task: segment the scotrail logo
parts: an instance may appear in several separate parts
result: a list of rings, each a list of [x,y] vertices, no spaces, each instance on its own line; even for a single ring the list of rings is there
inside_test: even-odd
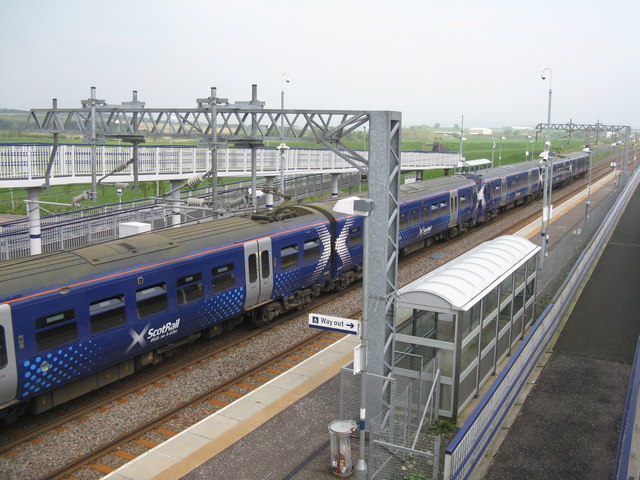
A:
[[[137,332],[130,327],[129,332],[132,338],[132,342],[124,352],[127,353],[138,344],[143,348],[148,344],[146,343],[154,342],[172,335],[176,334],[178,330],[180,322],[180,317],[174,322],[169,322],[158,328],[150,328],[152,323],[148,323],[140,333]]]
[[[426,236],[430,233],[432,229],[432,225],[427,226],[429,227],[425,227],[421,226],[419,232],[419,237]]]

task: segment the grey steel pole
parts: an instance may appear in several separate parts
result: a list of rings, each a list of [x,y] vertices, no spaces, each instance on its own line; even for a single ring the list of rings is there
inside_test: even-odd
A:
[[[627,169],[629,157],[630,134],[630,126],[625,126],[625,136],[623,152],[623,164],[622,175],[626,180],[627,174]]]
[[[361,379],[360,403],[359,448],[358,458],[355,468],[355,480],[366,480],[368,476],[365,451],[366,447],[366,408],[367,404],[366,383],[367,369],[369,353],[368,348],[368,325],[371,320],[370,314],[372,306],[370,302],[371,293],[371,279],[368,274],[367,268],[370,262],[371,246],[369,241],[365,241],[363,252],[363,265],[366,265],[363,277],[363,309],[360,334],[361,347],[360,351],[361,357],[361,369],[360,373]],[[362,212],[363,222],[364,238],[368,240],[370,232],[370,227],[369,216],[374,209],[374,200],[368,198],[354,201],[354,211]]]
[[[252,142],[251,147],[251,204],[254,211],[257,210],[258,205],[257,200],[257,180],[256,176],[257,152],[257,145]],[[252,113],[251,134],[254,138],[257,134],[258,123],[256,114]],[[252,84],[252,96],[251,98],[252,102],[257,102],[257,84]]]
[[[279,147],[280,159],[280,188],[282,194],[285,190],[284,185],[284,157],[285,153],[284,132],[284,82],[289,83],[290,79],[289,81],[286,72],[282,74],[281,81],[281,143]],[[286,200],[284,196],[282,196],[281,203],[285,202]]]
[[[496,138],[492,137],[492,143],[491,160],[491,167],[495,166],[494,165],[494,156],[496,144],[495,143],[495,139]]]
[[[211,87],[211,105],[210,103],[211,115],[212,141],[210,148],[211,156],[211,167],[210,167],[212,182],[212,208],[214,212],[214,217],[217,217],[218,203],[218,191],[217,187],[218,181],[218,157],[217,134],[217,87]]]
[[[588,153],[589,171],[589,176],[587,193],[587,197],[585,203],[585,215],[584,224],[586,228],[586,226],[589,213],[590,201],[590,196],[592,176],[592,149],[588,146],[582,150]]]
[[[91,137],[90,141],[91,149],[91,172],[92,186],[90,194],[90,200],[95,202],[97,198],[97,153],[96,146],[97,142],[96,135],[96,87],[91,87],[90,111],[91,119]]]
[[[548,111],[547,120],[547,125],[546,140],[545,144],[547,148],[547,157],[545,160],[545,175],[544,180],[543,203],[542,225],[541,236],[541,246],[540,267],[541,271],[544,267],[544,259],[545,259],[548,240],[548,227],[550,214],[549,207],[551,192],[551,181],[549,177],[553,170],[549,168],[551,161],[551,151],[550,128],[552,96],[551,80],[552,72],[550,68],[545,68],[542,73],[541,78],[545,81],[545,71],[549,71]]]
[[[367,480],[368,474],[365,455],[366,443],[366,405],[367,401],[366,390],[367,364],[368,349],[367,342],[367,323],[369,319],[368,311],[369,307],[369,303],[367,300],[368,284],[368,280],[366,276],[363,277],[363,312],[361,326],[361,352],[362,369],[360,373],[361,381],[360,402],[359,449],[358,458],[355,468],[355,480]],[[369,239],[369,222],[367,216],[363,217],[364,231],[364,238]],[[365,240],[363,258],[366,263],[369,253],[369,242]]]

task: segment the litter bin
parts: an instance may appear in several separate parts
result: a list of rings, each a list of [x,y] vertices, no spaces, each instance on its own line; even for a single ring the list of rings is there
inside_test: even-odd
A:
[[[340,478],[346,478],[352,475],[354,471],[351,450],[350,435],[357,430],[357,424],[352,420],[334,420],[328,426],[330,434],[331,466],[333,474]]]

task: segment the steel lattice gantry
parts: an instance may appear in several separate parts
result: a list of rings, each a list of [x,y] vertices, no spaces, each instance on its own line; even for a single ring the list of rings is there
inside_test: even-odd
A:
[[[623,175],[626,176],[629,153],[629,146],[631,130],[630,126],[606,124],[598,122],[595,124],[579,124],[573,123],[571,120],[567,123],[550,124],[544,123],[539,123],[536,127],[536,132],[541,132],[546,129],[553,130],[562,130],[566,131],[570,134],[574,132],[586,132],[587,135],[592,132],[596,134],[610,132],[624,132],[623,172]]]
[[[58,109],[54,99],[54,109],[31,109],[25,131],[52,134],[56,140],[58,134],[82,134],[95,146],[97,137],[107,137],[140,140],[148,136],[159,136],[197,139],[211,148],[213,153],[222,144],[260,146],[266,141],[305,141],[316,142],[335,152],[368,177],[369,197],[373,202],[373,209],[368,219],[370,223],[366,240],[369,246],[369,253],[364,264],[364,282],[363,309],[369,347],[367,353],[367,372],[383,377],[388,376],[392,369],[395,311],[393,306],[397,285],[399,210],[401,113],[389,111],[305,110],[263,109],[263,102],[256,101],[256,90],[254,85],[252,101],[230,105],[226,99],[217,98],[215,87],[211,89],[211,97],[197,100],[198,107],[189,109],[145,108],[134,93],[134,101],[116,105],[108,105],[102,100],[96,99],[93,87],[91,98],[83,102],[83,109]],[[343,144],[343,138],[350,133],[369,123],[369,160]],[[383,398],[367,404],[375,412],[380,410]],[[215,155],[212,155],[211,174],[216,174]]]

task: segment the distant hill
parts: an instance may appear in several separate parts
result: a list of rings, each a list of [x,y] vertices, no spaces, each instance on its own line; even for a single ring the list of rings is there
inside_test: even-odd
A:
[[[28,111],[12,109],[0,108],[0,131],[18,131],[24,128],[27,119]]]

